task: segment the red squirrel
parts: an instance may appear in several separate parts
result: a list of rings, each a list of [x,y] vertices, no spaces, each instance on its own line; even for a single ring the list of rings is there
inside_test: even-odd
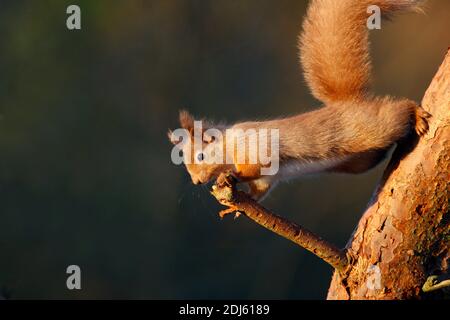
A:
[[[371,73],[367,21],[368,17],[367,8],[372,5],[378,5],[383,16],[390,16],[396,12],[417,9],[421,1],[417,0],[311,0],[298,42],[300,53],[300,58],[307,84],[315,98],[323,102],[323,106],[316,110],[290,117],[267,121],[241,122],[233,125],[215,127],[225,134],[226,129],[233,132],[239,129],[255,129],[257,135],[259,129],[279,129],[279,170],[274,175],[261,175],[261,169],[268,165],[257,162],[252,164],[236,161],[236,155],[226,149],[227,138],[213,139],[204,133],[207,128],[214,127],[211,123],[203,122],[203,130],[200,134],[201,144],[194,144],[194,118],[186,111],[180,111],[180,124],[189,134],[190,143],[182,144],[185,164],[194,184],[204,184],[226,172],[231,173],[239,182],[248,184],[250,196],[260,201],[278,182],[306,174],[323,172],[362,173],[376,166],[385,156],[388,150],[402,138],[414,132],[420,136],[427,132],[429,114],[416,103],[408,99],[388,96],[374,96],[369,90]],[[232,159],[231,163],[206,163],[205,159],[212,155],[205,151],[210,144],[223,150]],[[174,144],[181,143],[170,130],[169,137]]]

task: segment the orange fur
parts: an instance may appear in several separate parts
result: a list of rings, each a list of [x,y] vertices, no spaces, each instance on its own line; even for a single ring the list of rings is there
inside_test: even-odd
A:
[[[312,0],[303,24],[303,30],[299,37],[300,57],[306,80],[314,96],[324,103],[323,107],[314,111],[287,118],[258,122],[241,122],[227,128],[233,131],[253,129],[279,129],[280,172],[273,176],[261,176],[261,164],[237,163],[235,152],[230,156],[234,160],[233,164],[216,165],[204,164],[186,165],[194,183],[204,183],[224,172],[231,172],[241,181],[249,184],[251,194],[257,199],[263,198],[278,181],[288,179],[295,175],[327,171],[351,173],[360,173],[370,169],[380,162],[388,150],[398,141],[413,131],[420,135],[427,133],[429,114],[413,101],[404,98],[382,97],[374,97],[369,92],[371,72],[368,35],[366,23],[368,17],[367,6],[378,5],[384,16],[388,17],[398,11],[419,8],[420,0]],[[194,118],[184,111],[180,115],[180,123],[183,128],[191,130]],[[226,150],[227,140],[213,141],[204,137],[203,145],[214,143]],[[190,145],[185,148],[194,148]]]
[[[303,23],[303,31],[299,37],[300,60],[303,66],[305,78],[314,96],[322,102],[327,103],[364,97],[369,88],[371,76],[371,67],[369,51],[368,29],[366,23],[369,16],[366,9],[373,4],[379,6],[384,17],[388,18],[395,12],[403,10],[416,10],[422,1],[413,0],[312,0],[308,9],[307,16]]]

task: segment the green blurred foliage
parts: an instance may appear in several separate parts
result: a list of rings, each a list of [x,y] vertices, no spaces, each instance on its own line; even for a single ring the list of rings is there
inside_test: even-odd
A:
[[[219,208],[205,188],[193,186],[183,168],[172,165],[166,133],[169,127],[176,127],[177,110],[186,107],[196,114],[219,120],[257,119],[292,114],[309,110],[317,106],[304,84],[297,61],[296,38],[307,1],[150,0],[38,1],[1,0],[0,5],[0,156],[0,284],[16,298],[324,298],[332,270],[309,253],[243,219],[220,221],[217,216]],[[375,90],[420,99],[438,66],[450,42],[450,1],[430,0],[426,15],[408,15],[374,33]],[[376,170],[362,176],[324,176],[305,179],[280,186],[266,202],[268,206],[342,246],[346,243],[362,212],[383,169],[381,164]],[[66,266],[76,264],[82,268],[82,291],[72,292],[65,288]],[[66,7],[71,4],[79,4],[82,11],[82,31],[68,31],[65,25]]]

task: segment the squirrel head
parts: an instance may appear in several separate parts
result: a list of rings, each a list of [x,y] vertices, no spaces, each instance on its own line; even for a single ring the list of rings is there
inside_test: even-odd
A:
[[[211,123],[203,120],[195,121],[193,116],[183,109],[179,114],[179,119],[180,125],[185,134],[181,137],[176,135],[170,129],[168,133],[169,139],[177,147],[182,154],[184,164],[194,184],[204,184],[217,177],[224,171],[231,169],[232,165],[226,165],[223,157],[223,161],[217,161],[217,150],[225,151],[223,134],[213,134],[207,133],[218,129],[213,129]]]

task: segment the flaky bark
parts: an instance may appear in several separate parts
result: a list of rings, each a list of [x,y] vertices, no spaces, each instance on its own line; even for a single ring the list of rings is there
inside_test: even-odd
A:
[[[450,51],[443,64],[432,82],[423,99],[422,106],[434,116],[430,121],[430,131],[416,144],[408,140],[397,148],[371,203],[362,218],[347,247],[349,251],[355,258],[347,276],[343,277],[338,273],[334,274],[328,294],[328,299],[396,299],[436,297],[444,297],[447,292],[450,252],[450,224],[449,211],[450,189]]]

